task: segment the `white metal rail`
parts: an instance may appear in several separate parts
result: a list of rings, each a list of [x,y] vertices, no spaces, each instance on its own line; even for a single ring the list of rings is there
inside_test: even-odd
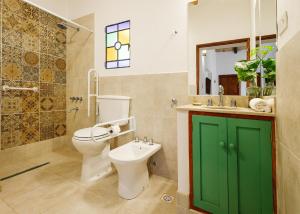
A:
[[[99,95],[99,73],[95,70],[97,69],[90,69],[88,72],[88,117],[90,116],[91,108],[91,99],[92,97],[96,97],[96,99]],[[96,82],[96,88],[94,93],[91,92],[91,80],[92,74],[96,74],[95,75],[96,80],[94,81],[93,82],[97,81]],[[98,115],[98,111],[96,108],[96,115]]]
[[[101,139],[101,141],[110,139],[116,137],[124,135],[129,133],[137,131],[136,130],[136,120],[134,116],[123,119],[115,120],[116,121],[111,121],[103,123],[96,124],[96,125],[92,127],[91,132],[91,137],[94,142],[98,142],[94,139],[94,135],[93,133],[95,128],[100,127],[106,126],[109,125],[117,125],[121,122],[128,121],[129,125],[129,129],[125,131],[115,134],[111,134],[111,135],[104,139]]]
[[[28,91],[38,92],[38,87],[26,88],[28,87],[12,87],[7,85],[3,85],[2,88],[3,91],[15,90]]]

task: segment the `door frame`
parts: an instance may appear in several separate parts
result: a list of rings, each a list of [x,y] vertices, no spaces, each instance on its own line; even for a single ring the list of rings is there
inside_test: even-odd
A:
[[[219,80],[218,78],[219,82],[220,85],[220,76],[221,78],[224,77],[237,77],[237,81],[238,79],[238,78],[237,74],[225,74],[223,75],[219,75]],[[239,81],[238,82],[238,91],[240,94],[241,86],[241,85]],[[231,96],[240,96],[238,95],[228,95]]]
[[[201,209],[194,206],[193,205],[194,196],[193,189],[193,158],[192,154],[193,150],[192,147],[193,131],[193,127],[192,116],[195,115],[210,116],[219,117],[234,118],[245,119],[260,120],[271,121],[272,125],[271,137],[272,147],[272,179],[273,195],[273,199],[274,213],[277,214],[277,188],[276,183],[277,185],[276,168],[276,155],[275,122],[275,118],[271,116],[246,115],[235,114],[219,113],[206,112],[194,111],[189,111],[188,127],[189,131],[189,183],[190,183],[189,187],[190,191],[189,200],[189,208],[206,214],[210,214],[206,211]]]

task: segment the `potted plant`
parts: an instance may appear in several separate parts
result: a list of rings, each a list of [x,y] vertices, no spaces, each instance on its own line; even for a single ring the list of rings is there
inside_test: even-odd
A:
[[[258,59],[254,59],[252,60],[242,60],[235,63],[234,68],[237,73],[237,74],[239,81],[244,81],[249,83],[249,87],[247,87],[247,96],[249,96],[251,98],[260,97],[261,91],[259,87],[257,87],[257,72],[256,72],[260,64],[260,60]]]
[[[275,59],[269,58],[266,59],[266,57],[269,53],[273,51],[273,46],[262,46],[255,49],[251,51],[251,57],[256,57],[256,59],[248,60],[243,60],[236,62],[234,68],[237,73],[239,81],[245,81],[249,83],[249,85],[247,88],[247,95],[250,99],[261,96],[261,89],[257,85],[257,73],[258,67],[262,71],[264,71],[264,75],[261,77],[265,78],[267,86],[264,87],[263,94],[264,96],[268,96],[272,94],[274,89],[274,84],[276,77],[276,63]]]

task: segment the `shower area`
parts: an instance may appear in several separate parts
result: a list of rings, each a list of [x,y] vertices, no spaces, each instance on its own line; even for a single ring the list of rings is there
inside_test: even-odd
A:
[[[30,159],[65,145],[72,144],[70,140],[74,130],[82,126],[88,125],[94,121],[92,117],[80,124],[76,123],[86,116],[86,102],[84,98],[86,94],[86,72],[93,67],[93,32],[86,27],[56,15],[41,7],[19,0],[0,0],[0,42],[1,52],[0,99],[1,103],[0,116],[1,131],[0,156],[0,179],[11,174],[32,166],[27,166],[20,169],[6,170],[7,166],[15,162]],[[93,27],[93,15],[77,21]],[[73,97],[83,97],[83,101],[75,102],[68,98]],[[90,59],[86,59],[83,54],[90,54]],[[72,109],[80,109],[73,112]],[[74,83],[78,87],[73,87]]]

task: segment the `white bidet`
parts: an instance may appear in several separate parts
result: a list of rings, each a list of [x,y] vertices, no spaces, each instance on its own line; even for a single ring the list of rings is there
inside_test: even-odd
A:
[[[138,194],[142,192],[149,182],[149,175],[147,166],[147,162],[150,157],[161,149],[161,145],[157,144],[146,144],[141,141],[137,142],[133,141],[128,143],[113,150],[109,153],[109,157],[113,164],[115,165],[118,172],[119,180],[119,186],[118,191],[120,196],[125,199],[132,199],[138,196]]]

